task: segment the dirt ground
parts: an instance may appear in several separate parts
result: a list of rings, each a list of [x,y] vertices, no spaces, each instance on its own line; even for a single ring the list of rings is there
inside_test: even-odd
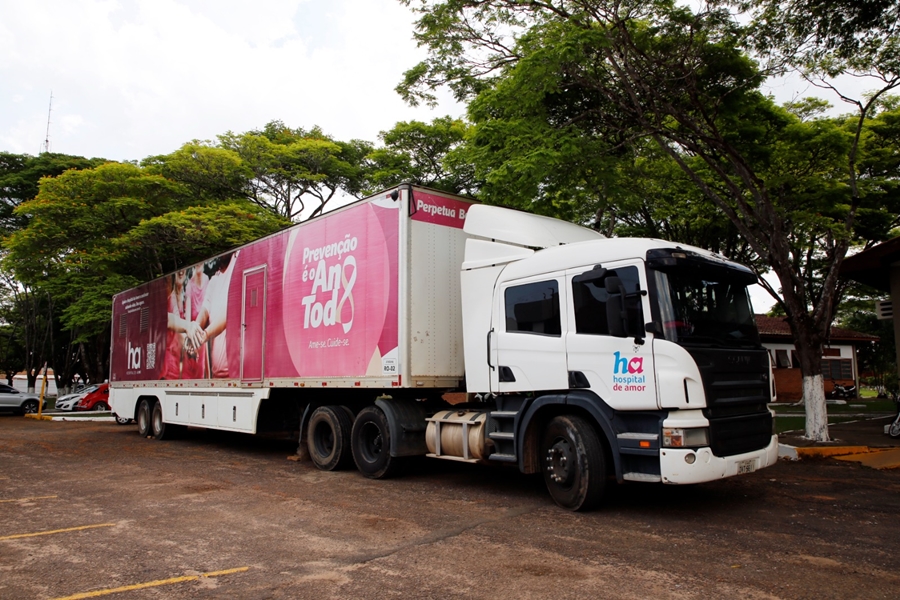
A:
[[[282,441],[191,429],[182,440],[164,441],[139,438],[134,427],[103,423],[47,422],[0,414],[0,599],[97,597],[114,589],[116,598],[794,598],[895,598],[900,596],[900,470],[877,471],[833,460],[789,462],[739,478],[684,488],[642,484],[614,487],[605,506],[595,513],[573,514],[555,507],[539,479],[506,469],[425,460],[403,478],[372,482],[351,471],[325,474],[306,463],[288,460],[296,448]]]

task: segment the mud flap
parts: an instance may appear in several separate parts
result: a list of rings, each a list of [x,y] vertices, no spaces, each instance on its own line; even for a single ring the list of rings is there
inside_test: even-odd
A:
[[[428,452],[425,439],[426,425],[426,410],[422,403],[388,398],[380,398],[375,401],[376,406],[384,412],[390,427],[390,455],[396,457],[424,455]]]

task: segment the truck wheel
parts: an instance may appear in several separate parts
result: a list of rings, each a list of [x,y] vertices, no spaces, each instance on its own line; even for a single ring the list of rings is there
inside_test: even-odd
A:
[[[151,436],[151,412],[150,401],[143,399],[139,403],[137,415],[138,433],[143,437]]]
[[[596,430],[583,418],[572,415],[557,416],[550,421],[545,429],[541,446],[541,464],[545,482],[551,496],[559,506],[574,511],[585,511],[595,508],[602,499],[607,478],[606,457]]]
[[[24,416],[24,414],[33,414],[38,412],[38,401],[31,399],[24,401],[21,407],[21,412]]]
[[[380,479],[390,477],[398,473],[401,467],[402,459],[390,456],[390,431],[388,421],[382,410],[374,406],[368,406],[359,412],[354,422],[351,434],[351,442],[353,458],[358,469],[364,476],[374,479]]]
[[[175,425],[165,423],[163,419],[163,413],[160,401],[156,402],[153,407],[151,417],[151,423],[152,435],[158,440],[172,439],[181,431],[182,427]]]
[[[350,416],[341,406],[324,406],[315,409],[310,418],[307,430],[307,445],[310,457],[317,468],[326,471],[332,471],[347,467],[353,459],[350,438],[353,425]]]

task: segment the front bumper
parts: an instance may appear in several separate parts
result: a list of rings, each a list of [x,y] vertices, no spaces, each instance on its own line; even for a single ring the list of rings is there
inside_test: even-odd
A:
[[[669,484],[690,484],[708,482],[740,474],[744,472],[755,471],[772,465],[778,460],[778,435],[773,435],[769,444],[764,448],[754,451],[726,457],[716,457],[709,448],[662,448],[660,452],[661,482]],[[694,456],[693,462],[689,464],[689,454]]]

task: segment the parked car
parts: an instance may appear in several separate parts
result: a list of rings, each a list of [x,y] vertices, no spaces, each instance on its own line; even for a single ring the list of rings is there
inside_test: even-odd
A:
[[[4,384],[0,384],[0,410],[11,410],[20,414],[38,413],[39,402],[39,398],[38,394],[22,392],[11,386]],[[46,401],[44,401],[44,408],[46,408]]]
[[[55,410],[66,411],[71,411],[75,409],[75,405],[87,394],[96,390],[100,386],[94,385],[93,386],[83,387],[74,393],[68,394],[57,398],[55,405]]]
[[[75,410],[80,411],[106,411],[110,410],[109,397],[109,383],[104,383],[97,386],[95,390],[84,395],[79,402],[75,404]]]

